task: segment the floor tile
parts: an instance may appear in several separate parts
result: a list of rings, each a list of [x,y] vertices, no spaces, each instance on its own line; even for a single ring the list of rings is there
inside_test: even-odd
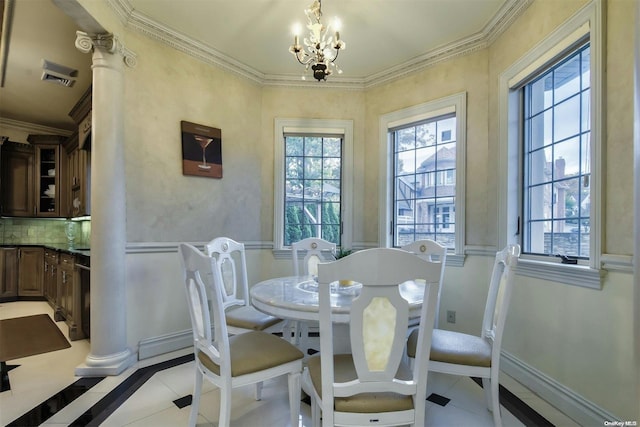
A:
[[[100,426],[172,427],[186,424],[191,406],[178,408],[173,401],[193,394],[194,370],[191,347],[171,354],[158,356],[138,362],[118,376],[106,377],[88,391],[50,417],[43,425],[50,427],[71,425],[81,417],[84,423],[101,412],[100,401],[118,394],[132,383],[142,383],[129,394],[121,394],[122,400],[104,419]],[[72,348],[24,358],[10,363],[22,365],[9,373],[13,390],[0,393],[0,425],[6,425],[77,380],[73,369],[84,361],[90,349],[88,340],[72,341]],[[451,400],[445,407],[426,401],[425,424],[431,426],[466,426],[481,427],[493,425],[492,415],[485,406],[483,389],[470,378],[429,372],[427,394],[435,393]],[[233,427],[290,426],[286,377],[264,382],[262,401],[255,401],[253,397],[253,385],[234,389],[232,400]],[[521,384],[506,375],[501,375],[501,385],[557,427],[576,427],[577,424]],[[204,381],[198,426],[216,426],[219,412],[219,391],[209,381]],[[1,303],[0,319],[41,313],[54,314],[46,302]],[[311,425],[310,405],[301,402],[301,412],[298,427],[307,427]],[[502,415],[504,427],[525,425],[503,407]],[[157,370],[166,360],[179,360],[179,364],[165,369]],[[57,321],[58,326],[67,337],[66,323]]]
[[[143,385],[109,417],[105,421],[102,426],[123,426],[150,416],[159,412],[175,407],[172,402],[181,396],[178,395],[156,378],[152,378]]]

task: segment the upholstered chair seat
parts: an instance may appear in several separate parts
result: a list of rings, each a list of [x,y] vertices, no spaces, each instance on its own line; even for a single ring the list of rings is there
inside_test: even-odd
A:
[[[487,367],[491,367],[491,362],[492,348],[490,342],[483,338],[476,336],[450,331],[438,329],[434,329],[432,337],[430,360],[434,361],[464,365]],[[409,357],[414,358],[415,356],[417,341],[417,334],[412,334],[409,338],[407,346],[407,353]]]
[[[336,411],[343,412],[363,413],[392,412],[398,411],[413,410],[413,403],[411,395],[404,395],[382,391],[374,393],[363,393],[352,396],[344,397],[334,397],[334,403]],[[348,354],[334,355],[334,374],[336,381],[342,383],[355,380],[358,378],[352,355]],[[321,361],[319,355],[314,355],[308,359],[308,367],[313,386],[320,396],[322,392],[321,369]],[[412,380],[412,373],[407,363],[401,363],[395,376],[396,378],[408,381]]]
[[[264,330],[281,322],[281,319],[268,315],[257,310],[252,306],[241,306],[230,309],[226,313],[226,318],[228,327],[243,330],[264,331]]]
[[[298,349],[292,346],[284,340],[273,335],[259,331],[254,331],[229,337],[229,345],[231,357],[231,376],[235,377],[261,371],[293,361],[303,358],[303,353]],[[204,352],[199,352],[198,357],[202,364],[208,369],[217,375],[220,375],[220,366],[208,355]],[[270,350],[265,352],[266,347]]]

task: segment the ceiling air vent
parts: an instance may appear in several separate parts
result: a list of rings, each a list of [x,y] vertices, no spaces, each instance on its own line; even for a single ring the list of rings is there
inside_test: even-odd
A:
[[[43,60],[43,72],[41,80],[58,84],[67,87],[72,87],[76,79],[78,71],[74,69],[58,64],[52,62],[47,60]]]

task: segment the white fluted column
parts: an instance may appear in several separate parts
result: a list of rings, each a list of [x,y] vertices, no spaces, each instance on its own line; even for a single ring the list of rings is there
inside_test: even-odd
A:
[[[77,31],[76,47],[86,53],[92,52],[93,87],[92,91],[91,220],[91,350],[84,363],[76,368],[76,375],[117,375],[136,361],[135,355],[127,346],[126,323],[126,210],[123,111],[124,82],[123,77],[123,64],[135,66],[135,55],[125,49],[116,37],[110,34],[89,35]]]

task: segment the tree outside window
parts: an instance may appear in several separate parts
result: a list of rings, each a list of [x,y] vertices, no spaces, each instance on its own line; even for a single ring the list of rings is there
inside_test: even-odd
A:
[[[284,138],[285,144],[285,163],[284,233],[283,246],[289,246],[293,243],[309,237],[321,238],[341,246],[341,184],[342,162],[342,138],[336,136],[309,134],[286,134]]]

